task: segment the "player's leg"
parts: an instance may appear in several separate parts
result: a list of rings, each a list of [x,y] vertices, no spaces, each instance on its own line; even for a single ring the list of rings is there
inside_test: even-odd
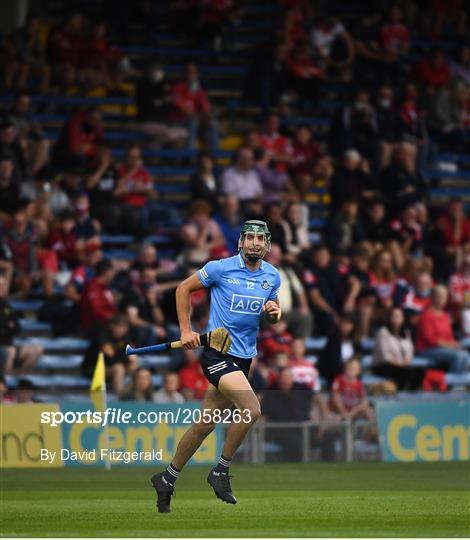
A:
[[[227,503],[235,504],[237,501],[232,491],[230,483],[229,466],[234,454],[241,444],[250,428],[254,424],[261,414],[259,401],[252,389],[243,371],[239,370],[222,375],[219,381],[218,387],[221,393],[233,403],[237,414],[231,423],[227,431],[226,437],[221,456],[218,465],[211,470],[208,476],[208,483],[212,486],[217,497]]]
[[[212,414],[201,414],[201,420],[194,424],[188,429],[179,442],[177,448],[174,458],[166,470],[153,476],[151,481],[157,493],[157,507],[159,512],[166,513],[171,511],[170,506],[171,497],[174,492],[174,485],[178,477],[181,470],[187,462],[194,454],[208,435],[212,432],[215,426],[212,412],[216,409],[225,409],[231,406],[231,402],[222,394],[218,391],[216,387],[210,384],[206,392],[202,405],[202,410],[210,412]]]

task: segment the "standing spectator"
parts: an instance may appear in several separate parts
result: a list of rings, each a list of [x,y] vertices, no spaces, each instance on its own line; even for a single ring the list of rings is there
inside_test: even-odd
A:
[[[1,375],[12,374],[14,369],[17,369],[19,375],[28,373],[34,368],[43,351],[42,346],[35,344],[26,344],[18,347],[14,345],[13,340],[21,332],[19,321],[7,299],[8,290],[7,285],[7,281],[4,276],[0,276],[0,371]]]
[[[180,386],[180,382],[178,373],[172,372],[168,372],[164,374],[162,389],[161,388],[153,394],[153,400],[155,403],[164,404],[176,403],[179,404],[184,403],[184,397],[178,390]]]
[[[36,14],[31,13],[27,16],[25,24],[10,34],[6,40],[6,53],[7,59],[5,67],[4,83],[6,91],[10,91],[14,86],[14,78],[17,77],[16,87],[20,92],[26,89],[31,77],[35,78],[39,80],[39,85],[38,89],[40,94],[47,94],[49,89],[51,73],[50,67],[45,60],[45,52],[39,37],[39,25],[40,21]]]
[[[96,330],[96,326],[108,322],[117,312],[117,308],[115,299],[110,286],[116,272],[114,265],[109,259],[103,259],[96,265],[95,272],[95,277],[86,282],[81,294],[81,323],[82,329],[86,332],[92,332]]]
[[[305,339],[311,335],[313,323],[313,318],[309,308],[307,296],[304,288],[293,268],[286,264],[282,259],[282,252],[280,248],[277,244],[272,244],[271,249],[266,256],[266,261],[273,265],[278,269],[281,279],[281,285],[279,293],[279,300],[283,315],[289,330],[295,338],[300,338]]]
[[[121,400],[125,401],[148,402],[153,401],[154,389],[152,379],[152,375],[149,369],[143,367],[139,367],[132,372],[130,388],[121,395]]]
[[[252,200],[260,199],[263,193],[263,189],[259,175],[254,168],[254,159],[253,150],[243,147],[238,149],[234,165],[228,168],[223,172],[222,179],[222,190],[224,194],[231,194],[236,196],[242,204],[242,208],[248,204]]]
[[[388,311],[385,325],[380,328],[375,337],[373,356],[374,361],[373,370],[374,374],[391,379],[396,383],[399,390],[409,389],[410,390],[416,390],[421,387],[425,374],[425,368],[411,365],[414,352],[414,348],[410,332],[405,326],[405,321],[403,311],[399,308],[395,307]]]
[[[221,193],[221,189],[218,172],[215,169],[215,165],[214,158],[207,152],[199,153],[198,164],[198,170],[192,177],[190,187],[192,200],[199,199],[203,199],[207,201],[213,209],[218,209],[220,203]]]
[[[386,19],[380,28],[378,37],[384,56],[385,62],[388,64],[391,71],[391,76],[397,75],[398,67],[408,53],[410,44],[410,35],[408,29],[402,22],[402,12],[400,6],[396,4],[390,7]]]
[[[431,306],[422,313],[418,324],[416,344],[417,351],[424,356],[433,360],[437,366],[445,366],[449,371],[462,373],[466,371],[470,365],[470,355],[460,345],[455,339],[452,331],[450,318],[448,314],[444,309],[447,304],[448,298],[448,290],[442,285],[438,285],[433,289]]]
[[[82,370],[85,376],[92,378],[98,355],[101,351],[104,355],[106,374],[106,378],[111,380],[111,386],[112,390],[118,397],[122,396],[124,389],[124,383],[126,374],[131,374],[138,366],[137,355],[126,355],[126,344],[135,345],[134,337],[125,316],[121,314],[118,314],[109,318],[106,325],[96,328],[96,332],[85,355]],[[153,392],[150,395],[150,400]]]
[[[103,144],[104,132],[102,121],[102,114],[100,110],[96,105],[85,109],[80,109],[72,115],[61,131],[54,153],[54,160],[56,165],[61,168],[68,170],[78,167],[92,168],[96,167],[99,148]]]
[[[359,377],[361,369],[360,362],[356,356],[346,362],[345,367],[344,374],[337,375],[332,386],[332,394],[330,404],[330,408],[344,419],[348,419],[353,421],[360,418],[364,418],[370,422],[374,421],[374,413],[367,399],[366,390],[362,382]]]
[[[171,91],[171,97],[174,106],[173,119],[176,122],[182,122],[186,124],[189,131],[187,146],[191,149],[195,149],[200,128],[202,124],[205,131],[206,150],[215,153],[218,148],[218,131],[214,114],[206,92],[201,85],[197,66],[189,63],[186,67],[185,78],[173,84]]]

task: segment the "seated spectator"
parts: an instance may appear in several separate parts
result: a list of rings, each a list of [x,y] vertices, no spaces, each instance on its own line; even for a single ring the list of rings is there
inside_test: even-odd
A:
[[[120,311],[126,314],[130,325],[134,327],[136,332],[139,331],[140,341],[145,345],[150,345],[163,341],[167,334],[164,326],[165,322],[165,317],[158,303],[158,299],[157,294],[159,286],[156,282],[156,278],[157,270],[150,268],[145,268],[140,271],[140,276],[139,280],[134,282],[124,293],[120,303]]]
[[[454,269],[460,266],[462,261],[463,251],[466,245],[470,243],[470,218],[466,216],[462,201],[457,198],[452,198],[448,204],[445,213],[437,220],[437,226],[442,238],[447,256],[450,260],[451,264]]]
[[[305,385],[313,391],[320,391],[320,385],[319,374],[313,363],[305,358],[306,347],[303,339],[298,338],[293,340],[291,347],[292,352],[288,366],[292,373],[294,383]]]
[[[48,61],[53,67],[53,73],[54,77],[59,83],[64,84],[68,78],[73,83],[77,78],[78,72],[82,67],[85,60],[84,55],[86,45],[84,31],[84,17],[79,12],[71,12],[64,21],[55,26],[50,32],[48,37],[47,50]]]
[[[103,259],[95,266],[95,276],[86,282],[81,293],[80,305],[81,309],[81,326],[84,331],[91,333],[96,330],[96,326],[107,322],[117,314],[117,307],[115,298],[110,286],[115,276],[116,272],[114,264],[108,259]]]
[[[325,76],[324,70],[312,59],[313,53],[309,45],[305,43],[299,43],[291,51],[285,63],[288,76],[287,87],[292,90],[301,98],[316,103],[319,95],[319,86],[320,82]]]
[[[389,84],[385,84],[380,87],[378,92],[376,104],[378,131],[379,131],[381,142],[381,159],[380,164],[381,168],[388,166],[390,163],[392,152],[395,146],[401,139],[401,129],[399,113],[395,99],[393,87]]]
[[[434,361],[436,367],[443,367],[452,372],[463,373],[470,367],[470,356],[468,352],[462,348],[458,341],[456,341],[452,330],[450,318],[448,314],[444,309],[448,301],[448,291],[443,285],[439,285],[433,288],[431,306],[423,312],[418,323],[416,343],[416,349],[422,355]]]
[[[140,367],[132,371],[130,387],[121,395],[121,400],[125,401],[148,402],[153,401],[154,389],[152,379],[152,375],[149,369]]]
[[[265,129],[260,135],[260,142],[261,148],[268,150],[275,165],[276,170],[280,172],[286,172],[291,161],[292,157],[292,144],[288,137],[280,133],[280,119],[278,115],[274,114],[270,114],[267,119]]]
[[[319,144],[313,141],[311,128],[307,125],[302,125],[297,128],[292,145],[292,156],[290,162],[290,173],[294,175],[306,174],[312,178],[314,165],[321,156],[322,152]]]
[[[19,144],[23,151],[24,160],[27,164],[32,176],[35,177],[38,175],[49,160],[50,142],[45,136],[39,124],[32,119],[31,110],[31,96],[27,93],[23,92],[18,94],[11,109],[7,114],[7,121],[15,126]]]
[[[109,233],[117,233],[129,224],[128,213],[123,206],[118,201],[115,194],[118,184],[119,173],[117,168],[112,161],[111,151],[107,146],[103,146],[98,150],[97,163],[97,167],[86,175],[85,181],[90,203],[91,216],[103,225],[103,228]],[[132,226],[128,227],[132,230]]]
[[[287,330],[287,324],[285,320],[281,319],[277,323],[270,325],[270,328],[262,331],[259,342],[259,350],[260,356],[264,363],[269,365],[277,353],[285,353],[289,356],[291,353],[291,347],[293,339],[292,335]]]
[[[104,131],[102,121],[102,114],[100,110],[96,105],[85,109],[80,109],[72,115],[62,129],[57,143],[54,150],[54,162],[57,167],[69,170],[77,167],[92,168],[96,167],[100,147],[103,143],[104,135]]]
[[[372,369],[374,374],[391,379],[395,382],[399,390],[418,390],[421,386],[426,374],[426,368],[411,365],[414,352],[414,348],[410,332],[405,326],[405,321],[402,309],[395,307],[389,310],[386,317],[385,325],[380,328],[375,337],[373,353],[374,364]]]
[[[416,146],[408,142],[403,142],[398,145],[394,151],[391,165],[383,170],[379,177],[379,189],[383,194],[387,205],[390,209],[390,216],[394,216],[398,214],[403,207],[421,200],[426,192],[424,181],[417,168],[416,157],[417,153]]]
[[[292,267],[283,262],[281,248],[276,244],[272,244],[271,249],[266,256],[265,260],[277,268],[281,277],[281,285],[279,293],[279,300],[284,320],[286,321],[289,331],[295,338],[300,338],[304,339],[311,335],[313,320],[312,315],[309,309],[308,301],[305,290],[300,280]]]
[[[202,200],[197,200],[192,202],[188,210],[188,217],[187,222],[181,227],[181,238],[183,242],[184,256],[186,263],[197,266],[204,263],[211,258],[219,258],[226,252],[225,241],[222,231],[216,221],[210,217],[211,209],[208,203]]]
[[[181,385],[180,390],[186,400],[202,400],[204,396],[209,383],[202,370],[201,365],[195,351],[189,350],[185,350],[186,363],[179,373],[180,381]]]
[[[458,50],[455,58],[449,61],[452,78],[457,80],[457,82],[462,82],[466,84],[466,85],[470,85],[470,46],[466,45],[462,45]]]
[[[197,66],[189,63],[186,67],[185,78],[174,83],[171,89],[171,98],[174,108],[172,115],[172,120],[177,123],[179,122],[187,125],[189,132],[187,146],[191,149],[197,148],[197,142],[199,130],[202,124],[205,131],[205,138],[206,150],[214,154],[218,148],[218,131],[212,107],[207,94],[201,85]]]
[[[372,198],[376,193],[377,186],[371,176],[367,162],[355,149],[349,149],[343,155],[341,164],[336,170],[331,180],[330,187],[330,191],[331,203],[330,208],[331,212],[341,207],[343,201],[352,200],[363,201],[366,207]]]
[[[178,373],[171,372],[167,372],[164,376],[162,389],[161,388],[153,394],[153,402],[163,404],[177,403],[179,404],[184,403],[185,400],[183,396],[178,390],[180,386],[180,382]]]
[[[350,81],[352,77],[351,68],[354,58],[354,43],[349,33],[338,17],[334,16],[318,17],[310,34],[314,55],[320,59],[320,64],[329,77],[345,81]]]
[[[223,202],[219,212],[214,215],[214,219],[219,226],[224,236],[227,249],[231,256],[238,253],[239,250],[238,245],[240,234],[240,230],[243,220],[243,216],[240,210],[240,204],[238,198],[234,195],[227,195],[223,197]]]
[[[365,387],[360,379],[361,365],[358,357],[354,357],[345,363],[344,373],[336,376],[332,386],[332,393],[330,403],[330,407],[335,413],[340,414],[343,419],[347,419],[353,421],[360,418],[373,422],[375,418],[372,408],[368,401]]]
[[[22,375],[31,372],[36,365],[38,360],[43,353],[43,349],[40,345],[31,343],[20,346],[15,346],[13,341],[21,332],[19,320],[9,303],[7,297],[8,293],[7,282],[4,276],[0,275],[0,373],[3,375],[11,375],[16,371],[18,375]]]
[[[14,400],[13,402],[19,404],[30,404],[36,402],[35,395],[36,387],[32,381],[26,378],[19,378],[15,391]]]
[[[325,245],[320,244],[313,247],[311,259],[302,275],[302,279],[313,313],[315,324],[315,333],[322,336],[331,334],[345,305],[348,305],[351,292],[351,285],[347,268],[337,265],[332,261],[330,252]]]
[[[20,27],[7,36],[5,45],[6,51],[6,57],[4,77],[4,86],[6,91],[11,91],[13,87],[20,91],[25,91],[31,78],[38,80],[38,90],[40,94],[47,94],[49,89],[51,73],[50,67],[46,62],[44,48],[39,37],[39,25],[40,21],[36,14],[31,13],[27,15],[25,23]],[[14,81],[16,76],[16,86]]]
[[[351,200],[343,199],[337,212],[330,218],[325,227],[324,235],[325,241],[333,256],[344,254],[348,254],[354,245],[359,243],[365,240],[365,235],[358,217],[358,204],[356,200]]]
[[[428,92],[431,93],[438,88],[446,86],[449,82],[451,77],[449,66],[446,60],[445,54],[442,50],[436,49],[428,57],[424,57],[420,62],[417,69],[420,81]]]
[[[431,296],[433,285],[433,280],[430,273],[424,271],[419,273],[418,273],[414,282],[412,282],[402,304],[402,308],[406,311],[419,315],[431,306]]]
[[[263,194],[263,189],[258,172],[254,168],[254,155],[252,150],[246,147],[238,148],[234,165],[224,170],[222,177],[222,193],[235,195],[241,203],[243,209],[252,200],[260,199]]]
[[[21,186],[19,181],[14,175],[14,165],[12,160],[8,158],[4,158],[0,157],[0,222],[8,222],[12,214],[21,202]]]
[[[419,218],[419,209],[417,204],[410,203],[403,208],[399,216],[392,220],[390,224],[391,232],[391,236],[396,242],[392,247],[395,263],[398,269],[402,269],[406,260],[411,256],[419,258],[423,256],[423,228]]]
[[[74,229],[75,229],[75,221],[73,211],[68,210],[64,210],[59,216],[57,223],[51,229],[47,242],[48,247],[55,252],[60,263],[68,267],[72,267],[77,264],[79,256],[78,244]]]
[[[328,387],[329,388],[337,375],[343,373],[345,363],[353,358],[357,352],[358,348],[358,344],[355,334],[355,320],[352,314],[345,313],[340,316],[338,324],[335,325],[331,333],[328,337],[326,345],[321,352],[316,366],[322,376],[326,378]]]
[[[458,271],[451,276],[449,284],[450,306],[453,314],[456,321],[460,323],[462,332],[466,337],[470,337],[470,249],[468,246],[464,252],[462,263]]]
[[[263,191],[263,203],[268,204],[271,202],[279,202],[283,196],[283,192],[285,189],[290,187],[289,177],[285,172],[281,172],[272,167],[273,163],[273,156],[271,151],[263,147],[255,152],[256,163],[254,168],[258,175],[262,185]]]
[[[286,218],[282,224],[285,230],[286,255],[284,256],[285,260],[294,265],[298,260],[299,255],[310,247],[310,243],[308,229],[305,225],[305,221],[303,218],[303,210],[302,205],[298,202],[291,202],[287,207],[285,214],[285,218]]]
[[[391,233],[389,223],[386,214],[386,209],[384,204],[381,199],[376,198],[371,200],[370,202],[364,210],[364,214],[362,224],[367,240],[367,244],[370,249],[373,255],[388,245],[391,239]]]
[[[139,126],[142,131],[153,139],[151,146],[158,148],[176,144],[187,139],[188,131],[183,127],[174,124],[171,120],[171,116],[172,108],[169,87],[169,83],[166,78],[164,70],[161,65],[153,64],[148,69],[146,76],[138,79],[136,89],[136,94],[135,98],[138,111]]]
[[[19,140],[15,125],[7,119],[4,119],[0,126],[0,159],[11,161],[13,165],[13,176],[19,181],[23,182],[30,179],[31,174],[25,154]]]
[[[95,327],[95,334],[85,355],[82,367],[83,374],[88,377],[92,378],[98,355],[101,351],[104,355],[106,374],[106,378],[111,381],[111,389],[118,397],[122,397],[125,387],[125,378],[126,374],[130,374],[137,369],[138,361],[136,355],[126,355],[126,345],[136,346],[136,342],[133,336],[133,332],[129,325],[125,316],[121,314],[116,314],[107,320],[107,324]],[[150,394],[150,401],[153,393],[153,387]]]
[[[378,40],[383,53],[383,57],[385,61],[389,66],[391,71],[391,76],[393,76],[397,68],[395,66],[403,61],[409,50],[410,44],[410,34],[408,29],[402,22],[402,12],[400,6],[396,4],[390,7],[388,11],[387,16],[379,30]]]
[[[219,208],[221,196],[221,188],[218,173],[215,166],[214,158],[206,152],[199,154],[198,169],[196,173],[192,176],[190,186],[191,196],[191,200],[200,199],[206,200],[211,206],[215,210]]]
[[[430,147],[426,117],[426,113],[421,107],[418,101],[418,93],[415,84],[406,84],[405,92],[400,109],[400,120],[401,138],[406,141],[410,142],[417,145],[418,157],[418,169],[421,170],[427,166]]]
[[[101,240],[99,236],[101,229],[100,223],[95,219],[91,218],[90,213],[90,203],[87,195],[81,195],[74,200],[75,222],[74,233],[77,239],[77,249],[82,250],[89,244],[95,245],[101,245]]]
[[[376,255],[372,265],[371,282],[371,286],[377,298],[378,304],[381,308],[390,308],[394,305],[401,305],[406,293],[406,282],[398,277],[394,269],[393,258],[390,251],[384,250]]]

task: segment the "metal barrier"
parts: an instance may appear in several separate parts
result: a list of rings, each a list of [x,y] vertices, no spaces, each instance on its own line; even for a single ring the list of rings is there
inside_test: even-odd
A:
[[[346,420],[331,422],[310,421],[294,422],[268,422],[260,420],[252,427],[241,449],[240,458],[243,462],[258,463],[264,463],[268,461],[291,461],[308,462],[322,460],[344,461],[348,462],[380,459],[380,452],[378,442],[371,442],[370,433],[377,433],[377,423],[363,420],[354,421]],[[317,438],[319,429],[323,434],[321,438]]]

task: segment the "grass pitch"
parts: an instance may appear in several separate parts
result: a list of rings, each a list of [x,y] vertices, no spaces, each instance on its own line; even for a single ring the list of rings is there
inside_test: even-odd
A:
[[[155,496],[149,480],[153,470],[147,467],[129,468],[116,468],[110,472],[101,469],[23,470],[1,470],[0,529],[2,536],[121,537],[257,537],[401,536],[459,537],[470,536],[470,463],[408,464],[388,464],[376,463],[336,464],[309,464],[232,465],[232,486],[239,501],[237,505],[228,505],[216,499],[206,480],[209,467],[188,467],[176,485],[177,496],[172,501],[172,514],[156,514]]]

